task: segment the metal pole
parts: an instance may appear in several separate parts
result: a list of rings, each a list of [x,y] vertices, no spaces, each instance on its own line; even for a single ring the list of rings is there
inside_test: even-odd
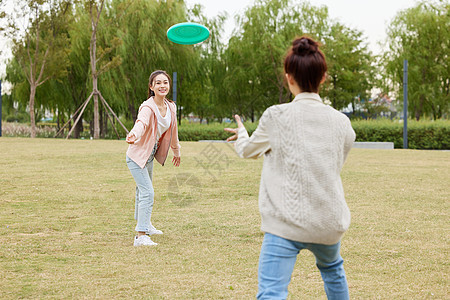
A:
[[[407,128],[408,108],[408,95],[407,91],[408,81],[408,62],[405,58],[404,62],[403,87],[403,99],[404,97],[403,106],[403,149],[408,149],[408,137]]]
[[[1,87],[1,79],[0,81],[0,138],[2,135],[2,102]]]
[[[177,100],[177,72],[173,72],[173,100],[176,104]]]

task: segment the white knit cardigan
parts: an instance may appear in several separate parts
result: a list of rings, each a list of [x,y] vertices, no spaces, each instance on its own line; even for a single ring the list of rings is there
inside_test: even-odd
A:
[[[355,139],[355,134],[349,119],[343,114],[323,103],[319,95],[314,93],[299,93],[291,103],[272,106],[264,112],[254,133],[249,137],[245,128],[239,129],[235,149],[239,156],[245,158],[256,158],[264,154],[264,160],[259,193],[259,205],[262,221],[261,230],[294,241],[331,245],[337,243],[350,225],[350,212],[345,200],[340,174],[343,165]]]

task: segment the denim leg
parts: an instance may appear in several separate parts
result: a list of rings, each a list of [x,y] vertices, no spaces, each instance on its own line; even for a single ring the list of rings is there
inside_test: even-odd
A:
[[[143,167],[147,169],[149,176],[151,182],[153,182],[152,177],[153,168],[154,152],[153,152],[145,167]],[[139,206],[138,207],[139,200],[138,202],[139,196],[139,190],[138,186],[136,186],[135,197],[135,220],[138,220],[138,216]]]
[[[152,175],[153,171],[154,153],[153,153],[149,161],[148,161],[146,166],[150,180],[150,181],[152,184],[152,190],[153,188],[153,182]],[[152,223],[151,222],[151,215],[150,213],[149,224],[149,228],[153,227]],[[154,198],[154,191],[152,195],[152,199],[151,203],[153,208]]]
[[[283,238],[269,233],[265,233],[259,261],[258,280],[258,290],[257,299],[286,299],[288,294],[288,287],[295,264],[299,249],[295,246],[295,242]]]
[[[137,219],[136,231],[141,231],[148,232],[151,225],[150,221],[152,209],[153,208],[154,192],[151,177],[149,173],[153,172],[152,171],[153,163],[153,156],[144,168],[140,168],[136,163],[127,157],[127,164],[134,179],[137,187],[136,192],[135,218]]]
[[[316,264],[320,271],[324,284],[325,291],[329,300],[345,300],[349,299],[349,294],[345,271],[343,265],[343,260],[340,254],[340,242],[334,245],[308,244],[307,249],[313,252],[316,258]]]
[[[135,192],[135,217],[134,217],[137,222],[138,218],[138,211],[139,205],[138,207],[139,199],[139,190],[137,186],[136,185]]]

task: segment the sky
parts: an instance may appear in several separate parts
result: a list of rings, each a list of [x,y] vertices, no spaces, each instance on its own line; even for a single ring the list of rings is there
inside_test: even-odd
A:
[[[382,50],[378,43],[383,41],[387,37],[385,33],[387,26],[397,13],[401,10],[415,6],[417,0],[310,0],[309,2],[315,6],[320,6],[324,5],[328,7],[330,17],[339,21],[349,27],[361,30],[366,38],[370,49],[375,54],[380,54]],[[228,13],[228,19],[225,25],[225,42],[230,36],[235,26],[234,17],[237,14],[241,15],[248,7],[252,6],[255,0],[184,0],[190,8],[195,4],[201,4],[204,8],[204,13],[211,18],[224,11]],[[0,37],[0,78],[5,74],[5,63],[10,54],[6,41]],[[13,5],[14,0],[6,0],[6,3]],[[293,4],[302,0],[291,0]]]

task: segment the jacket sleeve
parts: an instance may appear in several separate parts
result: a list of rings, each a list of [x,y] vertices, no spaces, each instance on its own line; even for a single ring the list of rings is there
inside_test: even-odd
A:
[[[235,149],[238,155],[242,158],[258,158],[271,149],[270,145],[268,132],[267,127],[268,111],[266,110],[261,117],[257,128],[253,133],[250,138],[247,131],[245,127],[238,129],[238,136],[237,140],[235,144]]]
[[[175,157],[179,157],[181,156],[180,149],[181,147],[179,143],[178,132],[177,122],[176,113],[176,106],[177,105],[173,104],[174,112],[175,119],[173,120],[174,128],[172,132],[171,144],[170,146]]]
[[[144,106],[140,108],[137,119],[134,125],[129,134],[133,134],[136,136],[136,140],[139,140],[142,136],[147,128],[151,123],[153,116],[151,109],[147,106]]]

